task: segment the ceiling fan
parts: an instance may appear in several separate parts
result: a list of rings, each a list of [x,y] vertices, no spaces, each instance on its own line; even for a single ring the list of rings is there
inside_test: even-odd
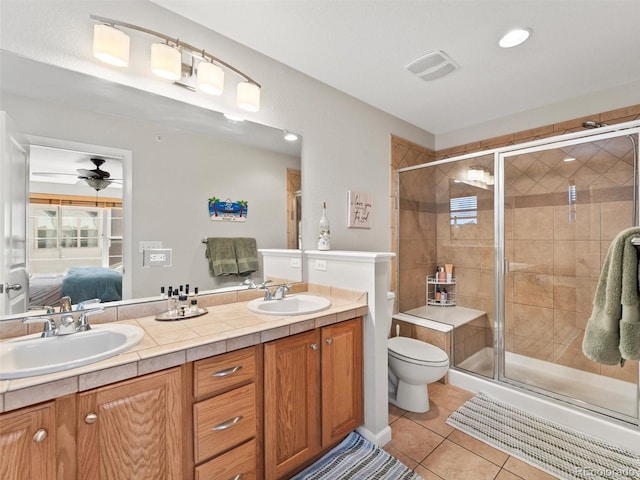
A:
[[[46,176],[69,175],[77,176],[77,178],[83,180],[92,188],[96,190],[96,192],[107,188],[112,183],[117,182],[121,182],[121,179],[116,179],[110,178],[111,174],[107,171],[101,169],[100,166],[104,164],[106,160],[99,158],[90,158],[90,161],[94,164],[95,168],[91,169],[81,168],[76,170],[77,174],[65,173],[43,172],[33,172],[33,175]]]

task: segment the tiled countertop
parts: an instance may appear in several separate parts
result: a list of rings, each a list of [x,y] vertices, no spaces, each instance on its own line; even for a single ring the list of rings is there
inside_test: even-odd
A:
[[[366,314],[368,310],[366,293],[332,289],[326,289],[321,292],[309,292],[331,298],[331,307],[327,310],[307,315],[285,316],[271,316],[252,313],[247,308],[247,301],[211,306],[207,307],[209,313],[195,318],[172,322],[158,322],[154,315],[115,322],[136,325],[144,329],[145,335],[141,343],[123,354],[95,363],[61,372],[19,379],[0,381],[0,413],[62,396],[83,391],[238,349],[284,337]]]

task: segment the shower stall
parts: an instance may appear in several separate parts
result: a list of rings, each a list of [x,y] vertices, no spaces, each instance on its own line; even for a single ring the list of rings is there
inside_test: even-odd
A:
[[[451,325],[451,368],[567,406],[638,428],[640,406],[638,361],[627,361],[623,367],[597,364],[582,354],[581,344],[599,277],[610,243],[620,231],[638,225],[638,147],[640,121],[609,126],[603,125],[570,134],[398,169],[398,307],[401,314],[443,321]],[[455,305],[433,302],[427,278],[432,278],[437,267],[452,263],[455,277],[433,291],[448,288],[455,292]],[[467,318],[449,322],[446,318]]]

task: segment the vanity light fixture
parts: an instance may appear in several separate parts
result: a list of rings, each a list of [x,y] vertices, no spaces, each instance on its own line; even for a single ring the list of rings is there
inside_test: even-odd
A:
[[[104,62],[119,67],[127,67],[129,62],[130,38],[123,32],[112,26],[104,24],[96,24],[94,27],[93,50],[94,56]]]
[[[289,132],[285,130],[284,133],[284,138],[286,141],[293,142],[298,140],[299,138],[299,136],[291,132]]]
[[[514,47],[523,43],[528,39],[532,32],[532,30],[528,28],[518,28],[512,30],[508,32],[500,39],[498,43],[500,47],[505,48],[509,48]]]
[[[146,28],[107,18],[91,15],[89,19],[98,22],[94,27],[94,37],[93,52],[95,57],[106,63],[121,67],[129,66],[129,37],[120,28],[133,30],[153,36],[161,41],[151,44],[151,53],[150,64],[152,72],[160,77],[192,90],[196,89],[182,81],[195,76],[197,89],[212,95],[222,95],[224,84],[224,69],[231,71],[242,79],[237,88],[236,104],[244,110],[255,112],[259,111],[261,87],[255,80],[231,65],[205,51],[180,40]]]

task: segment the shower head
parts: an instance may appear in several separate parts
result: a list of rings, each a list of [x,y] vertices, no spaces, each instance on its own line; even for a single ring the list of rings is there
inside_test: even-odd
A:
[[[584,128],[591,129],[609,126],[606,124],[601,122],[591,121],[586,121],[582,123],[582,127]]]

